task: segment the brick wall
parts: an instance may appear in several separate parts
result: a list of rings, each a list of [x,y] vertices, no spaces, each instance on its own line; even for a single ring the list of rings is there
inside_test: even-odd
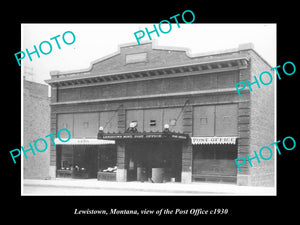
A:
[[[143,70],[153,68],[165,67],[172,66],[176,66],[187,63],[195,63],[212,60],[219,60],[230,57],[238,56],[240,54],[237,52],[232,52],[224,54],[214,55],[213,58],[209,55],[202,56],[198,57],[189,57],[187,54],[187,50],[182,49],[182,50],[170,47],[166,48],[156,47],[153,42],[150,42],[139,45],[136,44],[127,46],[121,46],[118,53],[114,54],[110,57],[106,57],[105,59],[100,59],[91,66],[90,74],[101,74],[117,72],[123,72],[135,70]],[[147,62],[132,63],[126,64],[125,61],[126,55],[140,53],[144,52],[148,53],[147,54]]]
[[[101,99],[123,97],[127,97],[159,94],[204,90],[222,88],[232,88],[237,81],[238,71],[227,71],[229,72],[224,72],[204,74],[194,76],[190,76],[167,78],[162,79],[162,77],[159,79],[144,80],[133,82],[129,82],[114,84],[104,84],[104,85],[74,88],[58,89],[58,101],[62,102],[67,101],[72,101],[96,99]]]
[[[274,167],[275,159],[274,161],[275,153],[274,148],[269,145],[275,141],[275,130],[274,124],[275,118],[274,91],[275,85],[274,85],[276,77],[273,72],[270,71],[270,66],[263,61],[254,51],[249,51],[249,55],[251,56],[251,63],[250,72],[251,82],[255,82],[254,77],[255,75],[259,81],[259,76],[262,72],[266,71],[270,72],[273,76],[273,80],[271,84],[266,86],[260,83],[260,88],[258,88],[256,84],[252,86],[253,90],[250,94],[250,114],[251,118],[250,123],[250,132],[249,155],[250,157],[254,156],[254,150],[259,154],[259,150],[264,146],[269,146],[273,151],[273,157],[269,160],[265,161],[260,158],[261,162],[262,163],[258,164],[256,159],[251,160],[253,167],[249,167],[250,180],[250,185],[258,186],[274,186]],[[266,84],[269,80],[268,76],[263,75],[263,79]],[[265,158],[269,157],[268,151],[266,151]]]
[[[23,157],[23,173],[25,179],[43,179],[49,176],[49,161],[50,156],[49,143],[51,142],[49,138],[44,138],[45,136],[49,134],[50,116],[50,111],[48,93],[48,86],[46,85],[24,80],[23,105],[23,119],[24,124],[23,131],[23,146],[25,150],[29,148],[29,142],[34,146],[35,139],[43,138],[47,141],[48,145],[48,149],[46,151],[42,152],[35,151],[36,155],[34,155],[30,152],[27,153],[28,158]],[[42,149],[44,146],[39,147]]]
[[[126,46],[120,47],[120,53],[101,61],[94,64],[91,70],[92,75],[94,72],[95,74],[108,72],[110,73],[116,71],[124,71],[122,72],[133,70],[139,70],[139,69],[143,70],[149,68],[160,67],[164,66],[175,65],[190,60],[185,51],[171,51],[155,49],[152,50],[152,42],[146,44]],[[147,52],[147,62],[132,63],[126,64],[125,59],[126,55],[131,54],[141,53],[143,52]]]

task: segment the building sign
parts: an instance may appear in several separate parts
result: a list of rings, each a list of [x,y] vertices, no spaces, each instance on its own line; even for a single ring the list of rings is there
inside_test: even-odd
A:
[[[111,140],[107,140],[91,139],[78,139],[72,138],[67,142],[62,142],[57,138],[55,138],[54,143],[58,145],[102,145],[111,144],[115,144],[115,141]]]
[[[126,55],[126,64],[133,63],[143,62],[147,62],[147,53],[136,53],[138,54],[134,54]]]
[[[126,133],[120,134],[122,133],[114,134],[103,134],[102,137],[105,141],[105,139],[108,140],[129,139],[164,139],[162,138],[168,139],[181,140],[185,140],[187,139],[187,135],[178,133],[174,133],[170,132],[169,133],[161,132],[148,132],[142,133],[136,132],[138,133]]]
[[[191,140],[193,145],[210,144],[236,144],[236,137],[191,137]]]
[[[183,135],[176,135],[178,134],[174,135],[175,134],[171,135],[172,138],[181,139],[187,139],[187,136]]]

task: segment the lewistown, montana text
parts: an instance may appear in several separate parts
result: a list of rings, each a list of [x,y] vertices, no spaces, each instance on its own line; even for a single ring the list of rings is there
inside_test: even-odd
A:
[[[79,210],[76,208],[75,207],[74,214],[78,215],[79,214],[93,214],[110,215],[139,215],[139,212],[136,210],[119,209],[113,208],[115,209],[110,209],[109,213],[107,210],[100,209],[100,210],[89,209],[85,209]]]

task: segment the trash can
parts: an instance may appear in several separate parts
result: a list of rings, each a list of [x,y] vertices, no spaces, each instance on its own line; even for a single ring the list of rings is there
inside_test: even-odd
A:
[[[154,183],[163,183],[164,172],[164,168],[152,168],[152,179]]]
[[[137,180],[143,182],[147,180],[146,168],[144,167],[137,167]]]

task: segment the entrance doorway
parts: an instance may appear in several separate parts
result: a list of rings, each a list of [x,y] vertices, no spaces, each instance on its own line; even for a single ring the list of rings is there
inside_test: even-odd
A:
[[[127,181],[158,182],[167,182],[172,181],[181,182],[181,162],[182,156],[181,147],[181,143],[177,143],[168,141],[162,142],[134,142],[126,144],[127,166]]]

